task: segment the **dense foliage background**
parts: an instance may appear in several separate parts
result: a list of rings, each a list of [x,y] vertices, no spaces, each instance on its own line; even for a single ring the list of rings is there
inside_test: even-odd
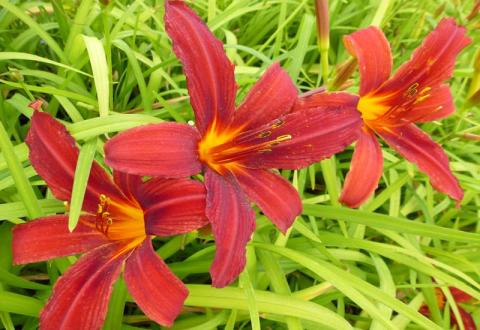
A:
[[[450,285],[466,291],[475,298],[472,303],[461,305],[480,323],[480,221],[480,114],[478,106],[466,100],[480,86],[480,60],[478,56],[480,35],[480,15],[467,20],[475,1],[445,0],[331,0],[330,5],[331,36],[328,56],[331,81],[335,76],[335,67],[350,58],[342,44],[342,36],[373,23],[381,26],[391,43],[395,68],[405,61],[442,17],[451,16],[467,27],[474,42],[459,56],[451,85],[458,111],[448,119],[421,126],[447,150],[454,171],[466,193],[461,206],[456,208],[453,201],[432,189],[427,177],[388,148],[384,149],[384,174],[374,198],[357,211],[341,207],[336,201],[351,159],[351,148],[333,158],[304,170],[281,172],[297,186],[304,202],[304,212],[287,236],[282,236],[264,216],[258,215],[256,233],[248,248],[248,266],[237,284],[225,289],[211,289],[208,271],[214,252],[214,241],[207,231],[154,241],[158,251],[175,273],[187,283],[191,294],[173,329],[269,329],[300,329],[349,328],[349,324],[359,329],[449,329],[450,310],[438,307],[434,287],[443,287],[449,305],[453,300],[446,287]],[[65,212],[64,204],[54,199],[28,162],[28,151],[24,141],[32,113],[27,104],[41,97],[48,104],[44,109],[66,124],[80,145],[92,138],[98,139],[96,158],[102,164],[103,144],[109,136],[137,125],[166,121],[188,122],[193,119],[181,66],[173,54],[163,26],[163,1],[92,1],[0,1],[0,327],[7,329],[35,329],[38,325],[38,314],[57,279],[76,258],[72,257],[19,267],[11,264],[11,227],[42,215]],[[235,64],[240,100],[267,66],[279,60],[303,93],[323,84],[316,32],[313,0],[198,0],[189,2],[224,43],[227,54]],[[105,326],[110,329],[160,328],[145,317],[128,296],[125,286],[121,280],[115,286]],[[416,311],[424,303],[431,311],[431,322]],[[358,76],[355,72],[349,91],[357,91]],[[109,117],[98,118],[101,111],[109,111]]]

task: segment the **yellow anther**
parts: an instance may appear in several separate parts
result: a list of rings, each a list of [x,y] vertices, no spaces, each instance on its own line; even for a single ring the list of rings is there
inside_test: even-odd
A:
[[[102,219],[108,218],[110,214],[109,212],[103,212],[102,215]]]
[[[281,127],[283,124],[284,126],[285,121],[282,119],[278,119],[272,124],[271,128],[274,129]]]
[[[99,205],[98,203],[97,214],[102,214],[103,210],[103,206],[100,204]]]
[[[107,225],[112,225],[113,223],[113,222],[112,218],[108,218],[106,222]]]
[[[107,201],[107,196],[103,194],[100,194],[99,197],[100,202],[102,205],[106,203]]]
[[[289,134],[285,134],[287,135],[282,135],[277,137],[275,140],[277,142],[282,142],[287,141],[292,139],[292,136]]]
[[[69,212],[70,208],[69,202],[65,201],[63,202],[66,212]]]
[[[414,103],[415,104],[417,104],[423,101],[431,96],[430,94],[426,94],[428,95],[424,95],[419,97],[418,96]]]
[[[268,149],[263,149],[257,151],[260,153],[268,153],[272,151],[272,149],[266,148]]]
[[[271,135],[273,133],[270,131],[264,131],[257,135],[258,138],[265,138]]]
[[[407,95],[405,96],[411,97],[417,94],[418,92],[417,87],[418,89],[419,83],[417,82],[410,86],[405,94]]]
[[[420,95],[424,94],[432,89],[430,88],[432,87],[426,87],[419,92]]]

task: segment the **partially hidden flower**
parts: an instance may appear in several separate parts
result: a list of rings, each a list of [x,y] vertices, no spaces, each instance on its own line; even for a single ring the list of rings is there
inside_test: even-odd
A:
[[[448,287],[449,290],[457,306],[458,311],[460,315],[465,330],[474,330],[478,329],[474,321],[472,316],[464,309],[457,304],[461,303],[465,303],[470,301],[474,298],[462,290],[453,287]],[[440,288],[435,288],[435,292],[437,300],[438,307],[443,311],[446,307],[446,298],[444,294]],[[452,309],[450,307],[450,321],[452,326],[456,325],[460,328],[459,322],[456,317]],[[430,316],[430,311],[427,305],[424,304],[420,307],[419,312],[426,316]]]
[[[86,253],[60,277],[54,286],[52,293],[40,316],[40,329],[100,329],[105,318],[113,284],[119,276],[122,269],[126,285],[132,297],[149,318],[163,325],[170,325],[179,313],[189,291],[153,250],[151,240],[153,236],[167,236],[181,234],[208,224],[205,214],[205,190],[202,184],[189,179],[153,179],[143,182],[141,177],[115,172],[113,179],[98,163],[93,162],[79,222],[74,232],[68,232],[68,215],[56,215],[48,216],[15,226],[13,230],[13,260],[15,264],[38,262],[58,257]],[[74,140],[65,127],[48,114],[35,111],[26,141],[30,149],[29,158],[36,171],[44,179],[57,199],[70,201],[74,173],[79,152]]]
[[[419,128],[415,124],[441,119],[455,112],[450,89],[444,82],[451,77],[457,54],[471,42],[464,28],[456,25],[453,19],[442,19],[434,31],[430,33],[408,61],[401,66],[394,75],[390,77],[392,69],[392,57],[389,44],[381,30],[375,27],[363,29],[344,37],[344,43],[347,49],[358,61],[360,73],[360,83],[359,96],[343,92],[333,93],[318,93],[302,98],[297,105],[298,110],[316,108],[314,107],[340,103],[360,111],[364,123],[360,137],[356,144],[351,164],[340,199],[343,204],[352,207],[358,207],[374,193],[382,174],[383,158],[377,136],[381,137],[387,144],[429,176],[432,186],[439,191],[447,194],[452,198],[460,202],[463,197],[463,192],[457,180],[450,170],[447,156],[441,147]]]
[[[237,87],[234,75],[234,67],[225,54],[222,44],[194,12],[181,1],[166,1],[165,20],[166,30],[173,42],[173,49],[183,65],[192,107],[196,117],[196,127],[178,123],[163,123],[135,128],[118,135],[106,144],[106,162],[115,169],[135,174],[168,177],[180,177],[194,175],[204,170],[207,193],[206,214],[210,221],[217,248],[211,271],[213,286],[222,287],[232,282],[245,266],[245,247],[255,228],[255,214],[248,201],[253,201],[282,232],[286,231],[301,212],[301,202],[297,192],[289,182],[273,172],[273,168],[297,169],[311,164],[342,150],[357,138],[361,120],[359,115],[341,107],[326,107],[319,109],[290,113],[297,96],[297,90],[286,72],[277,64],[271,65],[250,91],[240,106],[236,110],[235,101]]]

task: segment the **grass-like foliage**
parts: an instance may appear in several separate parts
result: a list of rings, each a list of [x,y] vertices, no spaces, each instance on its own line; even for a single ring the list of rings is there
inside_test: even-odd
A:
[[[480,83],[479,43],[480,15],[467,19],[475,1],[413,0],[329,0],[330,36],[327,66],[322,64],[317,42],[314,2],[305,0],[198,0],[188,2],[224,44],[227,55],[235,65],[240,101],[262,72],[273,62],[279,61],[303,93],[335,79],[337,66],[351,59],[342,42],[342,36],[373,24],[381,27],[391,44],[395,68],[405,61],[442,17],[452,17],[466,27],[473,42],[459,55],[450,84],[457,111],[447,119],[421,125],[446,150],[453,170],[466,194],[460,206],[430,186],[428,177],[389,148],[385,147],[383,175],[375,195],[358,209],[345,208],[337,202],[352,156],[352,148],[306,169],[280,172],[298,189],[303,201],[303,213],[284,236],[257,209],[257,228],[247,248],[247,266],[237,282],[224,289],[212,289],[208,271],[215,252],[214,239],[208,230],[153,241],[154,247],[176,275],[186,283],[190,294],[172,329],[450,329],[452,317],[460,319],[459,309],[448,287],[459,288],[474,297],[470,302],[459,305],[480,323],[480,144],[480,108],[468,100]],[[44,109],[64,123],[81,147],[70,211],[72,228],[77,220],[92,158],[103,164],[103,144],[116,133],[141,125],[164,121],[191,122],[193,118],[181,65],[173,52],[163,24],[164,0],[108,1],[18,1],[0,0],[0,329],[35,329],[38,325],[38,316],[56,281],[77,258],[68,257],[22,266],[12,266],[11,231],[13,226],[45,215],[65,212],[65,204],[56,200],[30,164],[25,140],[33,111],[27,104],[36,99],[44,99]],[[114,287],[104,327],[110,329],[160,328],[145,316],[129,296],[121,278]],[[348,91],[358,91],[358,74],[357,70],[349,81]],[[437,296],[440,291],[445,296],[446,306],[439,305]],[[429,307],[428,318],[418,311],[423,304]]]

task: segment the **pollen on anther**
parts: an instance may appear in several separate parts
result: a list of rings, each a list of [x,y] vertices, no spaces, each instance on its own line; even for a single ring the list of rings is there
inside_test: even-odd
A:
[[[418,89],[419,83],[417,82],[413,84],[412,84],[408,89],[405,94],[406,96],[411,97],[417,94],[418,92],[417,87]]]
[[[287,135],[282,135],[277,137],[274,141],[281,142],[287,141],[292,139],[292,136],[289,134],[285,134]]]
[[[258,138],[265,138],[271,135],[273,133],[270,131],[264,131],[257,135]]]
[[[284,126],[285,121],[282,119],[278,119],[272,124],[271,128],[274,129],[281,127],[283,124]]]
[[[272,149],[260,149],[262,150],[258,150],[258,152],[263,154],[264,153],[268,153],[272,151]]]

